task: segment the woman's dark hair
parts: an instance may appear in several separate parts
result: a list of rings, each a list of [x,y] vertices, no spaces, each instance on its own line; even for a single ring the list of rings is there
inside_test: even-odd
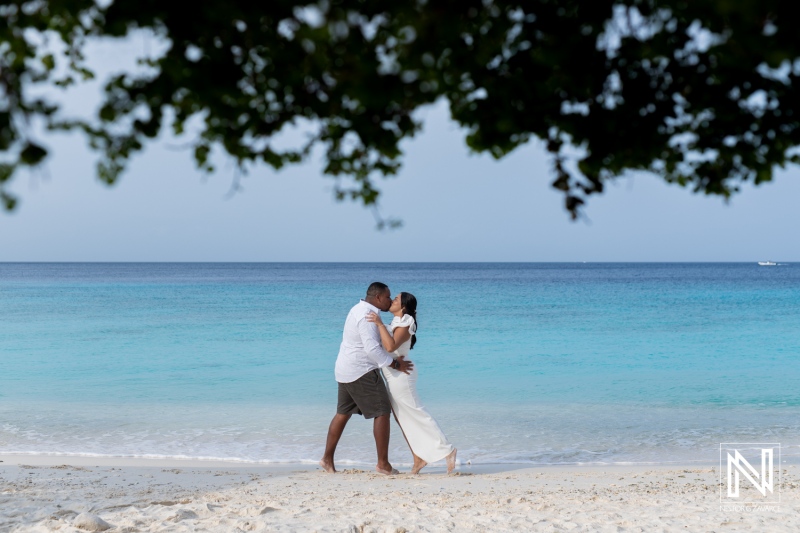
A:
[[[401,292],[401,306],[405,309],[405,313],[413,317],[416,325],[417,319],[416,313],[417,311],[417,301],[413,294],[405,292]],[[413,348],[416,342],[416,335],[414,334],[411,338],[411,344],[410,349],[414,349]]]

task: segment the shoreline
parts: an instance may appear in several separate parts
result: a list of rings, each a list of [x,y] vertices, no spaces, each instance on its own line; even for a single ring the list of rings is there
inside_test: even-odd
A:
[[[281,462],[230,460],[213,458],[147,457],[104,455],[89,455],[53,453],[20,453],[4,454],[0,453],[0,467],[26,465],[46,467],[65,465],[87,467],[163,467],[206,468],[240,468],[274,470],[322,470],[316,462]],[[718,467],[718,464],[705,461],[690,462],[684,461],[652,463],[639,462],[550,464],[552,463],[489,463],[467,464],[460,462],[455,470],[471,473],[498,473],[533,469],[593,470],[613,469],[622,471],[646,468],[651,469],[685,469]],[[369,470],[371,463],[348,463],[337,464],[338,470]],[[425,472],[445,471],[446,467],[443,460],[426,467]],[[406,468],[410,469],[410,463],[392,463],[399,469]]]

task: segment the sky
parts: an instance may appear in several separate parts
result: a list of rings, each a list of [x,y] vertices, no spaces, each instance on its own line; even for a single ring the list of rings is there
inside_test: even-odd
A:
[[[378,178],[383,215],[403,219],[402,229],[378,231],[372,212],[351,201],[337,202],[333,196],[333,179],[322,175],[320,158],[276,172],[267,166],[257,167],[241,180],[242,191],[230,195],[234,167],[223,162],[211,176],[196,170],[190,150],[176,147],[179,142],[165,135],[134,158],[119,182],[110,188],[95,178],[95,158],[80,133],[37,136],[52,152],[42,170],[17,174],[9,189],[21,198],[16,212],[0,214],[0,261],[323,261],[434,262],[445,261],[616,262],[800,260],[797,232],[800,222],[796,201],[800,196],[800,169],[793,167],[777,173],[774,182],[755,188],[747,184],[727,205],[721,198],[700,196],[648,174],[624,177],[608,185],[604,194],[589,199],[584,220],[572,221],[563,207],[562,194],[549,186],[554,178],[545,152],[539,141],[528,144],[498,162],[487,155],[471,154],[464,143],[465,134],[450,118],[445,101],[421,110],[424,130],[404,145],[403,167],[395,178]],[[130,41],[121,48],[99,43],[90,53],[91,63],[102,76],[135,55]],[[99,84],[61,97],[70,112],[89,113],[99,102]]]

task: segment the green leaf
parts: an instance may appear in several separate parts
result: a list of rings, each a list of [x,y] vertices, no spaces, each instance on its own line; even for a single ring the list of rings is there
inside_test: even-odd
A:
[[[20,163],[30,166],[35,166],[43,160],[47,154],[47,150],[36,144],[29,142],[23,149],[20,154]]]
[[[3,183],[9,180],[13,174],[17,166],[11,164],[3,163],[0,166],[0,183]]]
[[[55,67],[55,60],[53,54],[46,54],[42,59],[42,63],[47,70],[50,71],[54,69]]]
[[[17,204],[17,199],[4,191],[0,191],[0,201],[3,205],[6,211],[12,211],[16,208]]]

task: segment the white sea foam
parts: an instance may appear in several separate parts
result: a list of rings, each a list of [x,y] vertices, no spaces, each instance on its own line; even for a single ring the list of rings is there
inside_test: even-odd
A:
[[[608,407],[574,405],[520,408],[501,419],[490,409],[470,408],[471,416],[463,419],[461,407],[438,405],[433,409],[446,433],[459,449],[459,459],[472,464],[527,464],[531,465],[715,463],[720,442],[784,442],[786,461],[800,456],[800,425],[785,425],[786,412],[773,415],[763,411],[741,410],[711,417],[704,409],[628,408],[623,418],[610,416]],[[7,421],[0,428],[0,453],[220,461],[265,464],[300,463],[315,464],[322,454],[330,409],[322,406],[284,407],[278,410],[248,406],[235,411],[228,408],[203,408],[200,414],[191,409],[162,409],[159,418],[150,417],[148,411],[129,407],[72,406],[69,419],[50,405],[50,416],[27,417],[25,409],[4,409],[3,414]],[[336,454],[341,465],[368,465],[374,462],[374,443],[369,422],[357,417],[350,422]],[[395,425],[389,458],[398,465],[411,464],[410,454]],[[760,425],[735,425],[735,419],[757,420]],[[630,417],[636,417],[640,422],[631,424]],[[527,428],[518,419],[529,421]]]

